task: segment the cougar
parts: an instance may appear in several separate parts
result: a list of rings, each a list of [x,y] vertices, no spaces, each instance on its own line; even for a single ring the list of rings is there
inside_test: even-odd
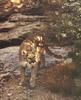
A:
[[[31,76],[29,80],[30,86],[31,87],[35,87],[36,83],[36,78],[38,70],[38,69],[41,65],[42,63],[42,66],[45,66],[45,58],[44,54],[45,56],[45,51],[52,55],[54,55],[54,56],[59,58],[60,57],[50,51],[49,49],[45,44],[45,40],[42,35],[33,35],[33,36],[24,40],[20,46],[19,52],[19,56],[20,66],[21,80],[20,85],[24,84],[26,76],[25,75],[25,70],[26,68],[30,70],[31,74]]]
[[[28,39],[28,38],[24,40],[20,47],[19,52],[20,67],[21,76],[21,80],[20,85],[22,85],[25,81],[25,69],[28,68],[30,70],[31,74],[30,80],[28,81],[30,81],[30,85],[31,87],[35,87],[36,81],[37,72],[39,65],[40,67],[41,62],[41,58],[43,57],[43,61],[44,63],[44,58],[43,53],[44,55],[43,41],[43,37],[41,36],[35,36],[33,37]]]

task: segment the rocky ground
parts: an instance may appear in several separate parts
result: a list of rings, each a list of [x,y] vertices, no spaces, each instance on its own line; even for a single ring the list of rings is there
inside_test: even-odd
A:
[[[71,75],[70,71],[65,67],[61,64],[62,60],[63,59],[55,59],[55,58],[48,55],[47,54],[45,55],[46,59],[46,67],[43,68],[39,70],[37,78],[37,85],[34,89],[30,89],[29,86],[28,81],[29,77],[27,75],[27,80],[25,86],[26,87],[23,87],[19,86],[20,77],[19,64],[18,55],[18,51],[19,47],[15,47],[10,47],[2,49],[0,49],[0,98],[1,98],[0,100],[79,100],[81,99],[80,96],[75,96],[73,91],[74,91],[75,84],[75,80],[70,77]],[[69,53],[66,51],[70,51],[71,50],[66,47],[64,48],[57,47],[55,48],[52,47],[52,49],[50,48],[53,52],[54,49],[54,52],[61,54],[64,56],[65,56]],[[76,84],[78,83],[79,87],[80,85],[80,80],[76,80]],[[50,59],[50,64],[49,62]]]

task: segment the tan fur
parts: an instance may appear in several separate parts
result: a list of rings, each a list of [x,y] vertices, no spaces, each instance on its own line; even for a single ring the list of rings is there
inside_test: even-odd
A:
[[[31,76],[29,82],[30,80],[30,85],[31,87],[35,87],[36,81],[37,72],[38,68],[40,65],[41,59],[44,52],[44,48],[36,46],[36,43],[33,42],[29,40],[25,40],[21,45],[19,51],[19,55],[20,65],[21,79],[20,85],[22,85],[25,81],[25,69],[27,68],[31,70]],[[30,46],[30,44],[32,48],[35,49],[34,54],[30,52],[30,47],[28,47],[28,44]],[[30,63],[30,61],[28,61],[28,58],[32,58],[34,61]]]

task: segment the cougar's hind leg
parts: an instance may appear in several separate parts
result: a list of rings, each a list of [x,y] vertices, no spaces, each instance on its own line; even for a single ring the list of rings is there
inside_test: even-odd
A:
[[[38,64],[34,64],[36,65],[32,67],[34,68],[31,69],[31,74],[30,83],[30,87],[33,88],[34,88],[36,84],[36,80],[38,68]]]
[[[20,85],[24,85],[25,81],[25,72],[26,66],[26,62],[22,61],[21,63],[20,61],[20,72],[21,80],[19,84]]]

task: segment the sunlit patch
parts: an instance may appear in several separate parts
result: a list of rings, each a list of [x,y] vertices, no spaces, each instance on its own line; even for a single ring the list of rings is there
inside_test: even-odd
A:
[[[25,45],[30,45],[30,43],[29,42],[25,43],[27,42],[24,42]]]
[[[39,36],[37,37],[39,41],[42,41],[42,37]]]
[[[43,40],[42,36],[37,36],[34,38],[38,41],[43,41]]]
[[[67,58],[64,62],[64,64],[68,64],[72,63],[72,58]]]
[[[23,0],[11,0],[11,3],[17,7],[17,8],[21,8],[23,4],[22,1]]]
[[[37,51],[35,55],[36,62],[39,62],[40,60],[40,54],[41,48],[39,47],[37,47],[37,50],[35,51]]]
[[[32,43],[33,48],[35,45],[35,43]]]
[[[12,4],[9,0],[4,6],[4,10],[7,12],[8,11],[12,8]]]
[[[12,3],[16,4],[20,4],[21,2],[21,0],[11,0]]]
[[[39,43],[39,46],[43,47],[43,44],[41,43]]]
[[[35,55],[33,53],[29,53],[28,56],[28,58],[32,59],[33,58],[34,60]]]

